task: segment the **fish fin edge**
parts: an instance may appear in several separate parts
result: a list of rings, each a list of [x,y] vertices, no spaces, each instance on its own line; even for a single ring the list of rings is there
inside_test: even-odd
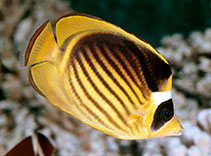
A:
[[[52,57],[51,57],[54,52],[59,49],[59,48],[56,42],[49,20],[48,20],[42,24],[35,32],[31,38],[29,42],[28,46],[25,53],[25,61],[24,65],[27,66],[35,64],[40,62],[47,61],[51,61],[53,60]]]

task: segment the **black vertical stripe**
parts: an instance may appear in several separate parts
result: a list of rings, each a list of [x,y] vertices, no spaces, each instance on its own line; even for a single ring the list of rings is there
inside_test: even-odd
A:
[[[79,100],[81,106],[84,107],[87,112],[95,119],[100,123],[106,127],[106,128],[111,129],[112,129],[112,128],[105,124],[93,111],[82,102],[82,100],[78,94],[76,90],[74,85],[73,84],[72,79],[70,75],[70,66],[66,66],[68,67],[66,68],[68,72],[67,71],[69,79],[69,83],[73,92],[73,93],[76,97],[78,101]],[[82,109],[81,110],[77,103],[73,100],[74,103],[79,111],[81,111],[81,113],[91,121],[91,120]],[[71,74],[73,74],[72,72]]]
[[[117,80],[109,70],[104,64],[98,55],[96,51],[92,45],[88,44],[87,45],[88,47],[92,53],[95,58],[95,59],[97,62],[101,67],[107,74],[112,80],[120,89],[125,95],[133,106],[135,109],[135,105],[131,98],[128,94],[126,90],[121,86]]]
[[[113,61],[109,56],[103,46],[110,47],[110,45],[108,44],[105,45],[105,42],[104,44],[100,43],[97,43],[97,45],[100,50],[105,58],[110,64],[113,68],[118,74],[125,82],[130,89],[133,93],[140,104],[144,104],[140,101],[140,97],[138,97],[137,93],[136,93],[128,81],[125,77],[120,70],[118,66],[116,66],[116,65]]]
[[[114,95],[114,96],[121,104],[125,110],[127,114],[128,115],[129,115],[129,111],[127,107],[123,101],[118,95],[109,85],[100,74],[97,70],[93,63],[92,62],[90,58],[84,49],[85,48],[81,48],[82,52],[83,50],[83,55],[87,62],[91,68],[92,70],[98,78],[103,84],[110,93]]]
[[[135,54],[138,59],[141,66],[141,68],[143,72],[143,74],[147,82],[149,88],[154,92],[159,91],[159,88],[162,87],[162,84],[167,81],[171,74],[172,74],[171,71],[170,66],[166,63],[160,58],[151,51],[149,49],[142,47],[138,47],[132,42],[128,40],[125,40],[124,42],[133,54]]]
[[[139,80],[136,80],[127,66],[121,58],[120,60],[120,55],[122,55],[128,63],[132,66],[133,63],[134,65],[134,63],[131,57],[128,53],[130,52],[125,48],[121,47],[115,48],[117,49],[108,47],[112,53],[115,58],[119,61],[123,68],[132,80],[134,83],[139,89],[142,94],[143,97],[146,101],[149,100],[149,95],[148,97],[149,93],[148,88],[146,88],[146,85],[145,87],[142,81],[144,81],[140,78],[140,74],[142,73],[137,73],[137,70],[133,68],[133,70],[136,75],[138,79]],[[142,85],[141,87],[138,83],[138,81],[140,81]],[[121,52],[123,54],[118,54]]]
[[[125,46],[126,47],[121,49],[123,53],[125,56],[126,57],[130,60],[132,60],[133,64],[132,62],[131,65],[133,68],[136,74],[136,75],[141,83],[144,87],[141,91],[146,93],[145,94],[149,96],[150,95],[149,90],[150,89],[145,86],[149,86],[148,85],[144,78],[144,74],[142,78],[141,76],[143,73],[143,71],[142,71],[140,63],[136,55],[129,49]]]
[[[78,83],[79,83],[80,86],[83,91],[87,97],[96,107],[103,115],[104,113],[105,118],[117,128],[120,130],[124,131],[125,133],[125,130],[124,130],[120,127],[118,123],[116,123],[106,111],[92,98],[86,89],[83,85],[78,74],[78,72],[75,65],[74,61],[72,60],[71,62],[74,72],[76,78]]]
[[[125,49],[129,49],[126,51],[132,52],[128,55],[137,58],[138,62],[131,64],[131,65],[139,76],[140,80],[145,84],[145,80],[148,87],[152,92],[159,91],[165,83],[167,83],[168,79],[171,75],[171,71],[170,67],[165,61],[152,51],[148,48],[144,47],[143,44],[138,44],[123,36],[118,35],[110,33],[103,33],[97,32],[99,33],[94,33],[85,37],[84,37],[78,42],[74,48],[80,47],[84,45],[85,44],[91,45],[94,43],[107,43],[121,47],[121,46],[127,48]],[[144,81],[142,77],[140,77],[140,72],[141,74],[142,72],[145,79]]]
[[[87,79],[91,85],[94,89],[105,102],[112,108],[122,122],[127,126],[128,126],[125,120],[121,114],[111,101],[101,92],[92,80],[89,75],[81,59],[80,55],[80,51],[76,52],[76,56],[77,54],[78,56],[76,60],[80,66],[84,75],[85,75]],[[87,53],[86,50],[85,53]]]

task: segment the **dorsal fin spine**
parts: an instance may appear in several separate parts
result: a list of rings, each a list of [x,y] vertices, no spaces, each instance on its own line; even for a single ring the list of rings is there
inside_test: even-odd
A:
[[[108,30],[119,33],[130,38],[130,39],[134,41],[138,44],[140,44],[145,47],[149,49],[155,54],[159,56],[162,60],[168,64],[167,60],[156,50],[148,43],[142,39],[124,30],[119,27],[112,24],[99,18],[92,16],[84,14],[78,13],[70,13],[72,14],[68,14],[62,17],[57,21],[56,26],[57,41],[59,46],[61,46],[67,37],[68,37],[78,32],[83,31],[95,29]]]

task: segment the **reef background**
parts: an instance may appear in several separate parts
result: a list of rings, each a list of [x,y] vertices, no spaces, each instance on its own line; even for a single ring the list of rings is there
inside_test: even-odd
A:
[[[123,11],[127,6],[133,6],[130,1],[124,0],[119,7],[111,7],[110,14],[103,13],[103,8],[112,6],[111,2],[102,1],[101,4],[97,4],[90,0],[80,4],[79,1],[62,1],[56,0],[52,1],[48,0],[1,0],[0,3],[0,155],[4,155],[8,151],[24,138],[38,131],[42,133],[49,138],[56,150],[56,155],[61,156],[117,156],[121,155],[126,156],[211,156],[211,9],[208,1],[202,5],[202,1],[193,1],[194,4],[199,6],[198,13],[199,17],[195,17],[195,25],[187,21],[191,15],[184,15],[184,22],[188,22],[184,29],[178,23],[179,18],[175,19],[175,23],[170,22],[169,27],[177,27],[173,31],[162,23],[157,26],[155,21],[150,28],[146,29],[148,24],[139,27],[138,23],[132,23],[127,19],[125,23],[123,19],[130,18],[123,15],[130,15],[130,10],[122,13],[115,12],[121,7]],[[140,36],[157,47],[158,51],[168,60],[172,67],[173,73],[173,96],[176,112],[184,128],[183,135],[179,137],[173,137],[155,138],[147,140],[129,141],[116,139],[98,131],[69,116],[49,103],[35,92],[29,83],[27,69],[28,68],[23,66],[24,52],[27,46],[29,40],[34,31],[48,18],[51,22],[52,26],[55,26],[56,20],[62,15],[72,11],[72,7],[77,11],[93,14],[118,25]],[[139,19],[150,18],[146,12],[142,17],[134,13],[134,21]],[[185,5],[178,2],[177,7],[181,9],[187,9],[183,6],[188,6],[188,0]],[[140,1],[146,6],[142,8],[156,8],[144,1]],[[136,10],[140,8],[141,14],[143,9],[137,5]],[[152,14],[157,14],[159,10],[152,12]],[[102,12],[96,12],[97,7]],[[161,18],[161,23],[166,19]],[[159,3],[155,0],[155,4]]]

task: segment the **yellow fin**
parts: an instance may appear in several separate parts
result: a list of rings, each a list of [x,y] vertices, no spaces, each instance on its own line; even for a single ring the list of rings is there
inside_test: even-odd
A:
[[[82,31],[95,30],[107,30],[115,32],[128,36],[135,36],[133,35],[128,33],[119,27],[116,26],[112,24],[97,17],[92,16],[80,13],[71,13],[67,15],[60,18],[56,24],[56,32],[58,44],[60,47],[64,41],[70,36],[74,34]]]
[[[97,17],[91,16],[86,14],[78,13],[70,13],[60,18],[56,24],[56,31],[57,41],[60,48],[62,44],[68,37],[69,37],[74,34],[82,31],[95,30],[103,31],[104,30],[115,32],[123,35],[124,36],[129,38],[135,42],[142,45],[150,50],[155,54],[159,56],[161,59],[167,63],[166,59],[153,48],[152,46],[142,39],[124,30],[119,27],[112,24]]]
[[[118,137],[118,136],[114,134],[110,131],[95,124],[94,124],[79,114],[77,114],[77,109],[76,111],[75,104],[67,96],[71,96],[70,95],[66,95],[65,89],[63,84],[68,84],[65,79],[62,78],[60,74],[57,67],[53,64],[50,62],[43,62],[34,65],[30,68],[29,72],[29,76],[30,82],[34,89],[47,100],[55,106],[67,113],[71,115],[80,120],[88,125],[113,136]]]
[[[55,40],[53,32],[49,21],[47,21],[42,25],[41,25],[39,29],[35,32],[33,36],[32,36],[27,48],[25,55],[25,66],[34,64],[45,61],[48,61],[52,59],[51,57],[55,50],[58,50],[58,46]]]
[[[54,105],[58,107],[63,110],[64,109],[66,109],[67,105],[66,108],[63,104],[66,99],[63,93],[61,85],[62,84],[60,76],[57,69],[55,65],[50,62],[44,62],[33,65],[30,69],[29,74],[30,81],[33,87],[38,93],[44,97],[50,102]]]
[[[33,65],[30,69],[29,72],[29,76],[30,82],[34,89],[49,102],[63,111],[79,119],[75,106],[71,101],[71,93],[67,94],[65,90],[65,84],[68,84],[67,80],[62,76],[61,75],[58,68],[53,63],[49,62],[44,62]]]
[[[130,120],[128,121],[130,124],[134,124],[135,122],[139,122],[141,125],[141,123],[143,120],[143,115],[137,114],[131,114],[130,116]]]

